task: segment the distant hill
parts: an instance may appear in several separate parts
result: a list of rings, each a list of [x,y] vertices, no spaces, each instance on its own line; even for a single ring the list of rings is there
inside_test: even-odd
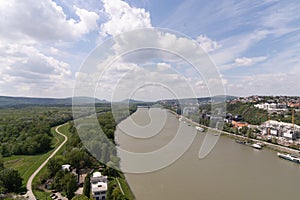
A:
[[[122,103],[129,103],[127,102],[132,103],[145,103],[145,101],[138,100],[132,99],[125,99],[120,102]]]
[[[72,97],[64,98],[44,98],[22,97],[16,97],[4,96],[0,96],[0,107],[8,107],[19,106],[34,105],[49,106],[54,105],[52,106],[65,105],[72,105]],[[100,103],[109,103],[108,101],[104,100],[100,100],[96,98],[88,97],[78,97],[74,98],[74,102],[76,102],[76,104],[81,104]],[[155,103],[153,102],[146,102],[138,100],[130,99],[126,99],[120,102],[123,103],[140,104],[144,104]],[[202,98],[197,98],[198,102],[207,102],[211,100],[211,98],[209,97],[204,97]],[[167,99],[169,100],[164,100],[158,101],[158,103],[164,101],[166,101],[170,103],[172,102],[179,101],[175,99]],[[186,102],[192,101],[196,100],[192,98],[187,98],[185,99],[181,99],[181,101]],[[236,98],[238,97],[232,96],[226,96],[226,100],[231,100]],[[215,100],[219,99],[216,95]],[[225,98],[223,97],[223,95],[221,99]]]
[[[0,96],[0,107],[18,106],[27,105],[40,105],[44,106],[53,105],[72,105],[72,97],[64,98],[43,98],[23,97],[16,97],[4,96]],[[83,103],[81,104],[88,103],[107,103],[107,101],[103,100],[96,99],[89,97],[76,97],[75,99],[76,103]]]

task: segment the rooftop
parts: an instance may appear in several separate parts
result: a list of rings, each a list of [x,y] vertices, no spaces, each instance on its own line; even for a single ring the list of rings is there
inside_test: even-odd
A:
[[[108,187],[107,188],[107,183],[105,182],[98,182],[94,184],[91,184],[91,188],[92,192],[107,191]]]

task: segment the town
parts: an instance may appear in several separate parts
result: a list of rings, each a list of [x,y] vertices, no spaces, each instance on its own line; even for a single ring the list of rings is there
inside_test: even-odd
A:
[[[280,145],[294,149],[300,150],[300,97],[284,96],[262,96],[254,95],[247,97],[230,97],[226,102],[226,115],[222,116],[223,120],[224,120],[223,131],[247,137],[251,139],[256,139],[270,143]],[[213,101],[209,98],[198,98],[199,109],[190,108],[192,99],[183,100],[179,101],[184,105],[180,105],[178,100],[166,100],[159,102],[165,107],[185,116],[202,125],[209,126],[210,121],[212,118],[210,110],[210,106]],[[186,107],[185,112],[181,112],[181,107]]]

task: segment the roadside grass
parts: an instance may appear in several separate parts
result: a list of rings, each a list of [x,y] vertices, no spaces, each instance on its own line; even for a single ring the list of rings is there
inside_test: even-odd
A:
[[[118,179],[123,190],[126,197],[127,197],[131,200],[134,200],[135,199],[134,195],[131,190],[128,183],[127,182],[125,178],[124,174],[121,174],[121,177],[119,178]]]
[[[41,200],[43,199],[48,200],[53,199],[50,197],[51,193],[49,192],[35,190],[34,193],[34,194],[36,198],[36,199]]]
[[[42,200],[44,200],[51,199],[50,194],[51,196],[51,192],[41,191],[43,190],[37,190],[33,188],[33,192],[37,199]],[[69,131],[69,127],[70,127],[69,123],[66,124],[58,129],[58,130],[69,138],[70,138],[71,135]],[[46,166],[42,168],[38,174],[37,174],[33,180],[32,184],[35,185],[43,174],[47,173],[47,170]],[[54,157],[57,155],[61,155],[60,154],[65,151],[65,146],[68,142],[56,153],[56,155]],[[61,143],[64,139],[63,137],[59,135],[62,139],[59,144],[61,144]],[[57,133],[56,135],[58,135]],[[55,129],[54,130],[55,132]]]
[[[16,155],[8,157],[3,157],[5,167],[10,168],[10,167],[15,169],[19,171],[20,174],[23,179],[23,187],[26,187],[26,184],[29,178],[38,167],[48,158],[55,149],[57,147],[63,142],[64,138],[64,137],[60,135],[55,132],[55,127],[51,128],[51,130],[54,137],[52,143],[53,143],[52,148],[53,149],[47,152],[47,153],[35,155]]]

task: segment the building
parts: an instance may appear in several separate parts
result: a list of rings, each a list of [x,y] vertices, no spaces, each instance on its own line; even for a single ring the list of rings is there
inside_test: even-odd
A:
[[[249,126],[249,124],[245,122],[241,122],[232,120],[232,122],[231,122],[234,128],[238,128],[247,127]]]
[[[260,125],[260,130],[262,131],[262,135],[269,135],[281,137],[291,140],[295,140],[300,138],[300,126],[293,124],[284,122],[280,122],[273,120],[269,120]]]
[[[106,199],[106,196],[108,187],[107,176],[102,176],[101,172],[94,172],[90,180],[91,185],[91,189],[93,198],[97,200]]]
[[[69,164],[66,164],[62,165],[62,170],[65,171],[66,170],[70,172],[72,170],[70,169],[71,165]]]
[[[254,107],[265,110],[272,112],[284,112],[288,111],[287,106],[285,104],[273,103],[260,103],[262,104],[258,104],[254,105]]]

